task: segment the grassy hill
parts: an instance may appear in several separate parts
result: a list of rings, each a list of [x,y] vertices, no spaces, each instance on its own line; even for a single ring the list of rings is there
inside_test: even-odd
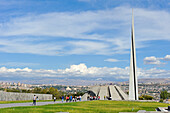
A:
[[[121,101],[105,101],[99,100],[101,101],[91,101],[81,102],[71,103],[57,104],[41,106],[36,106],[22,107],[6,108],[0,109],[0,113],[52,113],[61,112],[78,113],[118,113],[121,111],[128,111],[126,112],[142,110],[153,111],[158,107],[167,107],[168,105],[168,104],[152,102],[139,102]]]

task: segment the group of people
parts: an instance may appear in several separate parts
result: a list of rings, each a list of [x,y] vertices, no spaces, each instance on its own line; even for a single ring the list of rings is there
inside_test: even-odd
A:
[[[72,102],[81,101],[81,98],[83,97],[79,96],[66,96],[64,99],[64,96],[62,96],[61,99],[62,99],[62,103],[63,103],[65,99],[66,101],[67,102]],[[54,103],[56,101],[56,97],[54,97]]]
[[[81,98],[83,97],[79,96],[66,96],[66,98],[63,97],[65,96],[62,96],[61,98],[63,103],[64,101],[65,98],[66,99],[66,102],[72,102],[81,101]],[[34,95],[33,100],[33,105],[36,105],[36,101],[38,100],[38,96]],[[56,97],[54,95],[53,100],[54,98],[54,103],[56,101]]]
[[[81,98],[83,97],[79,96],[66,96],[66,102],[72,102],[81,101]],[[63,101],[62,100],[62,102],[63,102]]]
[[[87,100],[100,100],[100,96],[89,96],[88,95]]]

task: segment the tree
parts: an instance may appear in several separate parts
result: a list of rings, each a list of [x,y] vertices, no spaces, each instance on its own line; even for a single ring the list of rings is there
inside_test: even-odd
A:
[[[42,88],[37,88],[39,87],[33,89],[33,93],[40,93],[42,90]]]
[[[163,98],[162,100],[161,98],[159,102],[163,102]]]
[[[45,90],[44,88],[41,93],[44,94],[48,93],[47,92],[46,88]]]
[[[146,95],[144,96],[145,100],[152,100],[153,98],[153,97],[149,95]]]
[[[139,96],[139,100],[144,100],[143,94],[142,96]]]
[[[139,98],[139,100],[152,100],[154,98],[152,96],[148,95],[141,95]]]
[[[168,93],[165,89],[165,91],[161,91],[160,98],[163,99],[167,99],[168,97]]]
[[[54,87],[50,87],[49,89],[49,93],[53,95],[54,98],[55,96],[58,100],[61,96],[61,93],[57,90],[59,89],[55,89]]]

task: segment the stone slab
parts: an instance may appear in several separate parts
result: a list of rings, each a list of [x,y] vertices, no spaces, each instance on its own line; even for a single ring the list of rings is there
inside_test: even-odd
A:
[[[41,100],[52,100],[52,95],[50,94],[41,94],[27,93],[20,93],[8,92],[0,91],[0,101],[10,101],[25,100],[33,100],[34,95],[38,96],[38,99]]]

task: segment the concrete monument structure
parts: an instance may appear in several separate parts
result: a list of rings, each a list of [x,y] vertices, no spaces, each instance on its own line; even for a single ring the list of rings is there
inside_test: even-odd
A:
[[[88,89],[87,93],[86,93],[82,96],[82,100],[85,100],[83,101],[87,100],[88,97],[92,96],[92,97],[96,96],[96,97],[100,96],[100,100],[109,100],[107,99],[114,100],[128,100],[128,95],[123,92],[120,87],[119,87],[115,85],[106,85],[102,86],[92,86]]]
[[[135,40],[134,27],[134,23],[133,8],[132,10],[132,18],[131,35],[131,46],[130,63],[130,69],[129,86],[129,97],[117,86],[110,85],[106,86],[94,86],[89,89],[88,92],[83,95],[83,99],[86,100],[88,96],[100,96],[100,99],[103,100],[104,100],[104,96],[108,97],[110,98],[111,96],[111,100],[138,100],[138,83],[137,79],[136,64],[136,57]]]
[[[138,100],[138,83],[137,79],[136,64],[136,55],[135,42],[134,27],[134,23],[133,8],[132,11],[132,21],[131,36],[131,49],[130,64],[130,71],[129,86],[129,100]]]

